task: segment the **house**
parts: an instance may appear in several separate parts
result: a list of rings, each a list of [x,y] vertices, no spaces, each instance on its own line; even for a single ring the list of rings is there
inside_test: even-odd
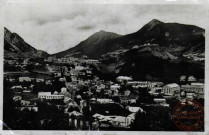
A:
[[[97,89],[102,90],[100,89],[105,89],[105,85],[103,84],[99,84],[101,85],[97,85]]]
[[[10,78],[9,81],[11,82],[15,82],[15,79]]]
[[[134,80],[130,77],[124,76],[120,76],[116,78],[117,82],[121,82],[120,83],[125,81],[128,82],[126,81],[130,81]]]
[[[67,88],[63,87],[62,89],[61,87],[61,92],[59,92],[63,94],[67,92]]]
[[[28,106],[36,106],[36,103],[31,104],[33,103],[32,102],[25,100],[21,100],[20,102],[21,106],[25,107]]]
[[[23,81],[30,82],[31,82],[32,79],[29,77],[19,77],[19,82],[25,82]]]
[[[72,83],[73,82],[77,82],[78,80],[77,76],[71,76]]]
[[[154,98],[154,102],[159,105],[166,107],[169,107],[169,104],[166,103],[166,99],[162,98]]]
[[[144,110],[140,107],[127,106],[127,109],[132,113],[137,113],[138,111],[143,112]]]
[[[64,95],[61,95],[51,94],[51,92],[38,92],[38,98],[43,99],[64,99]]]
[[[112,90],[119,90],[120,89],[120,85],[116,84],[115,85],[111,85],[110,88]]]
[[[119,95],[119,91],[118,90],[114,90],[113,92],[113,96],[118,96]]]
[[[18,95],[13,97],[13,101],[18,101],[22,100],[22,97]]]
[[[173,92],[177,92],[176,91],[180,93],[180,86],[179,85],[175,83],[170,83],[172,84],[168,84],[163,87],[163,91],[164,95],[170,95],[170,96],[176,93]]]
[[[23,90],[23,93],[31,93],[33,91],[31,90]]]
[[[124,96],[129,96],[131,93],[131,91],[129,90],[125,90],[124,92]]]
[[[14,107],[17,109],[21,111],[26,110],[24,109],[28,109],[30,111],[38,112],[38,107],[36,106],[29,106],[27,107]]]
[[[148,82],[146,81],[129,81],[128,80],[127,85],[130,85],[134,88],[140,88],[138,87],[144,88],[148,87]]]
[[[135,114],[130,114],[130,115],[126,117],[122,116],[117,116],[113,119],[111,120],[112,126],[116,127],[129,128],[130,124],[132,123],[135,118]]]
[[[121,103],[127,104],[136,103],[136,101],[138,97],[132,94],[129,96],[121,96],[120,99]]]
[[[166,99],[162,98],[154,98],[154,102],[157,103],[166,103]]]
[[[89,59],[87,59],[84,61],[88,64],[94,64],[95,65],[101,63],[97,60]]]
[[[189,76],[188,78],[188,82],[194,82],[198,80],[193,76]]]
[[[22,89],[22,86],[20,85],[18,86],[12,86],[11,89]]]
[[[92,71],[90,70],[86,70],[87,75],[88,74],[92,74]]]
[[[102,99],[98,98],[97,100],[96,98],[96,102],[100,103],[101,104],[114,103],[112,99]]]
[[[151,94],[155,96],[160,95],[162,92],[163,94],[163,88],[161,87],[156,87],[156,88],[149,92]]]
[[[196,94],[192,92],[193,93],[186,93],[186,98],[190,99],[194,99],[195,96],[196,98]]]
[[[50,80],[46,80],[45,83],[47,85],[52,85],[52,81]]]
[[[38,78],[36,78],[36,82],[44,82],[44,79]]]
[[[162,82],[148,82],[148,83],[147,87],[152,91],[154,91],[156,88],[161,87],[164,85]]]
[[[127,126],[128,125],[129,127],[131,123],[134,122],[136,115],[136,113],[132,113],[130,114],[126,117]],[[143,110],[142,112],[144,112]]]
[[[65,78],[59,78],[60,83],[61,82],[65,82]]]
[[[53,76],[57,77],[61,77],[61,73],[59,72],[57,72],[53,74],[55,75]]]
[[[180,78],[181,83],[182,82],[185,82],[186,80],[186,76],[184,75],[183,74]]]
[[[76,70],[72,69],[74,70],[70,70],[70,75],[73,76],[77,76],[79,72],[80,71]]]
[[[202,84],[197,85],[195,84],[196,85],[192,84],[194,85],[181,85],[181,90],[182,90],[188,93],[204,93],[204,85],[200,85]]]
[[[82,66],[77,65],[79,66],[75,66],[75,70],[78,70],[79,71],[84,69],[84,67]]]
[[[111,120],[112,125],[116,127],[126,127],[128,125],[126,119],[126,117],[121,116],[117,116],[117,117]]]
[[[203,86],[204,88],[204,83],[200,83],[196,82],[195,84],[194,82],[190,84],[193,86]]]

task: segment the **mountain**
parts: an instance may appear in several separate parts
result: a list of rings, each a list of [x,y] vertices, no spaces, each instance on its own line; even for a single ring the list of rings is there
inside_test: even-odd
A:
[[[65,51],[54,54],[57,57],[63,57],[66,55],[74,53],[79,53],[82,55],[86,55],[91,58],[98,59],[102,55],[120,49],[129,49],[136,45],[140,46],[148,43],[153,44],[157,44],[168,52],[174,55],[186,54],[191,53],[204,53],[205,49],[205,30],[199,27],[191,25],[180,24],[176,23],[165,23],[155,19],[153,19],[148,23],[141,28],[141,29],[134,33],[122,36],[114,33],[106,32],[102,31],[98,32],[91,36],[87,39],[76,46]]]
[[[78,54],[78,53],[82,55],[86,55],[91,58],[94,58],[95,56],[99,57],[102,53],[103,54],[107,52],[105,49],[106,44],[108,44],[111,40],[122,36],[115,33],[109,32],[107,32],[102,30],[100,31],[95,33],[85,40],[81,42],[76,46],[65,51],[64,51],[54,54],[54,56],[59,57],[63,57],[67,55],[74,54]]]
[[[4,28],[4,58],[18,58],[16,57],[28,58],[45,57],[50,56],[45,51],[39,50],[36,49],[24,41],[25,40],[18,35],[19,34],[13,33],[6,28]]]
[[[113,52],[108,53],[101,56],[100,61],[103,65],[98,66],[98,71],[99,70],[104,73],[109,73],[109,75],[113,78],[120,75],[131,76],[135,79],[138,80],[144,80],[161,81],[169,83],[176,82],[178,82],[180,76],[185,75],[189,76],[192,75],[198,78],[204,78],[204,61],[197,61],[190,59],[188,59],[182,56],[178,56],[178,57],[172,54],[158,45],[156,44],[148,44],[140,46],[136,45],[130,49],[120,49]]]

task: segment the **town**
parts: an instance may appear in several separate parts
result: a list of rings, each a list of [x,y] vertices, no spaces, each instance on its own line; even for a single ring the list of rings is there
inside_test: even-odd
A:
[[[197,78],[192,75],[185,75],[179,76],[179,81],[167,84],[164,82],[149,80],[136,80],[130,76],[122,75],[116,77],[109,80],[100,75],[97,66],[101,63],[97,60],[89,59],[85,57],[78,58],[70,57],[66,57],[58,59],[53,57],[48,58],[20,59],[10,59],[4,60],[4,116],[5,128],[10,128],[15,130],[22,129],[56,130],[179,130],[173,125],[172,119],[172,108],[180,101],[184,99],[195,99],[204,105],[204,79]]]

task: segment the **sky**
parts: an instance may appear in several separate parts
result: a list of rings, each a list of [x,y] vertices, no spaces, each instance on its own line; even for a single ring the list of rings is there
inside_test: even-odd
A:
[[[1,10],[0,15],[2,21],[3,19],[3,26],[7,28],[12,32],[19,34],[26,42],[37,49],[46,51],[51,54],[65,50],[77,45],[79,43],[98,31],[103,30],[110,32],[114,32],[123,35],[132,33],[137,31],[147,23],[153,19],[157,19],[163,22],[175,22],[179,23],[195,25],[201,27],[205,29],[208,25],[207,23],[209,15],[205,13],[209,13],[209,8],[203,5],[199,6],[195,5],[154,5],[122,4],[83,4],[61,3],[9,3],[4,6]]]

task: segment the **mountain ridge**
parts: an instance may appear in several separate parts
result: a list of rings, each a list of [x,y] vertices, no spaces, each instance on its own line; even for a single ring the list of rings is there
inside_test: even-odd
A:
[[[179,50],[178,55],[182,53],[194,52],[198,52],[200,53],[204,52],[205,46],[204,47],[205,38],[204,36],[205,30],[199,27],[193,25],[189,25],[176,23],[165,23],[156,19],[153,19],[136,32],[125,35],[115,36],[112,38],[104,38],[103,40],[98,37],[99,35],[102,39],[103,37],[98,34],[100,32],[98,32],[94,34],[85,40],[79,43],[77,46],[73,47],[61,52],[53,54],[52,56],[59,57],[63,57],[68,54],[73,53],[79,52],[82,55],[86,55],[91,58],[96,59],[100,59],[101,55],[120,49],[129,49],[136,45],[142,45],[148,43],[155,44],[159,44],[159,46],[164,47],[170,48],[170,50],[173,48],[178,48]],[[90,38],[95,34],[98,35],[97,38],[101,39],[95,42],[93,41],[95,40],[86,41]],[[169,53],[173,53],[172,51]],[[102,32],[104,31],[99,31]]]
[[[10,30],[5,27],[4,28],[4,57],[7,58],[13,57],[11,58],[19,57],[26,58],[45,57],[46,57],[50,55],[46,52],[41,50],[38,50],[24,41],[24,39],[16,33],[12,33]]]

